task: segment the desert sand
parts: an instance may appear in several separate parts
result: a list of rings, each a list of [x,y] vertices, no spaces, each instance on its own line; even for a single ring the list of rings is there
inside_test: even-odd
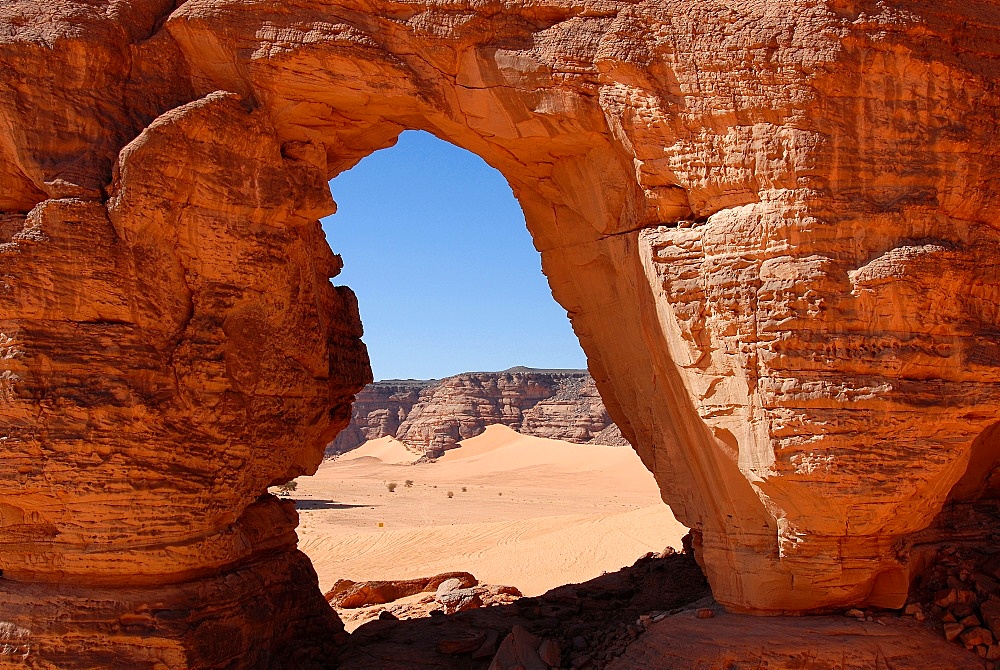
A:
[[[311,558],[325,592],[339,577],[354,580],[407,579],[460,570],[474,573],[482,582],[517,586],[525,595],[536,595],[562,584],[580,582],[633,563],[638,556],[670,546],[678,549],[686,530],[661,501],[655,481],[631,448],[575,444],[523,435],[501,425],[492,425],[482,435],[466,440],[435,463],[411,463],[420,456],[390,437],[373,440],[337,459],[325,462],[314,477],[300,478],[295,496],[300,515],[300,548]],[[396,482],[395,492],[388,491],[389,482]]]
[[[412,464],[418,456],[411,451],[401,442],[390,436],[367,441],[357,448],[340,456],[339,461],[343,463],[364,458],[373,458],[384,464]],[[328,461],[328,465],[336,461]]]

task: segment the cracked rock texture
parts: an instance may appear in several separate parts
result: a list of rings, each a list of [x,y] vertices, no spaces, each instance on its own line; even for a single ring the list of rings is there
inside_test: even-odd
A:
[[[295,514],[264,494],[267,486],[314,470],[327,443],[349,422],[351,398],[371,380],[354,296],[328,282],[340,268],[317,222],[335,209],[325,183],[408,128],[424,129],[480,155],[505,175],[521,203],[555,297],[569,313],[610,416],[653,472],[676,516],[693,529],[698,557],[720,602],[735,610],[765,613],[902,605],[910,577],[910,536],[931,524],[944,506],[997,494],[1000,345],[998,94],[1000,11],[987,0],[656,0],[406,1],[302,0],[13,0],[0,6],[0,434],[0,610],[9,636],[0,663],[91,667],[110,657],[129,667],[290,667],[285,650],[308,638],[335,642],[338,628],[295,545]]]
[[[417,453],[438,456],[462,440],[481,434],[488,425],[502,424],[524,434],[579,443],[590,443],[620,446],[627,444],[608,415],[592,378],[584,370],[540,370],[519,367],[501,372],[469,372],[440,380],[390,380],[373,382],[357,395],[353,406],[351,423],[327,449],[327,453],[341,453],[356,448],[368,440],[389,436],[395,437]]]

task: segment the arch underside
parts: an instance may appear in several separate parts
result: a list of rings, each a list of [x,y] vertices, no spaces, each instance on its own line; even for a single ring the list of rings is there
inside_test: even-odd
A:
[[[317,222],[335,209],[326,182],[409,129],[425,130],[481,156],[507,177],[522,207],[554,296],[569,314],[609,411],[654,475],[677,517],[695,531],[697,551],[718,599],[732,609],[766,613],[818,611],[851,605],[901,606],[909,580],[908,541],[933,520],[978,453],[972,441],[995,421],[998,402],[997,147],[990,136],[998,106],[990,60],[954,55],[953,40],[972,45],[982,22],[907,3],[907,13],[773,0],[735,9],[720,1],[514,4],[189,1],[164,1],[132,5],[66,2],[49,12],[25,1],[0,14],[0,60],[9,63],[0,100],[0,264],[4,281],[0,295],[4,458],[0,464],[0,600],[24,647],[58,665],[127,657],[133,665],[266,666],[290,651],[322,659],[336,643],[338,623],[319,593],[307,559],[295,550],[295,510],[265,493],[267,486],[316,470],[327,442],[347,424],[351,399],[371,379],[354,294],[329,282],[341,268]],[[900,25],[921,24],[920,48]]]

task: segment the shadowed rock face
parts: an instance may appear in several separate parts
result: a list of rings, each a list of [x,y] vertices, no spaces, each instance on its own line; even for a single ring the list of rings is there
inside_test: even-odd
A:
[[[584,370],[535,370],[528,368],[514,368],[501,372],[470,372],[439,380],[389,380],[372,383],[357,395],[353,405],[351,422],[327,448],[327,453],[341,453],[356,448],[368,440],[389,436],[395,437],[415,451],[436,456],[453,447],[460,441],[481,434],[488,425],[503,424],[525,434],[579,443],[594,443],[620,446],[627,444],[608,415],[592,378]]]
[[[348,423],[351,398],[371,379],[353,295],[326,281],[340,270],[316,220],[334,210],[326,181],[410,128],[426,130],[478,154],[506,176],[521,203],[555,297],[569,313],[609,413],[652,471],[678,518],[694,529],[701,559],[717,599],[734,609],[769,613],[903,603],[910,535],[930,524],[947,500],[975,498],[996,484],[998,380],[998,160],[995,136],[1000,16],[992,2],[825,0],[498,3],[229,0],[18,1],[0,7],[0,390],[4,458],[0,462],[0,606],[36,659],[70,666],[64,645],[108,651],[131,667],[281,664],[287,643],[316,625],[337,628],[297,575],[275,568],[275,556],[294,560],[294,515],[264,493],[266,486],[315,469],[329,440]],[[131,624],[169,610],[172,621],[128,636]],[[209,603],[219,601],[210,625],[185,603]]]

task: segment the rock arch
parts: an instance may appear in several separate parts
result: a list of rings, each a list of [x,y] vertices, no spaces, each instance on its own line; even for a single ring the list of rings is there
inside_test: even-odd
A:
[[[996,418],[997,312],[996,68],[986,55],[998,21],[984,4],[945,10],[939,4],[772,0],[738,6],[718,0],[654,2],[390,3],[173,0],[67,2],[52,5],[24,1],[0,11],[0,60],[7,64],[0,93],[1,329],[4,458],[0,470],[0,522],[4,531],[0,596],[15,648],[68,667],[125,659],[132,665],[264,666],[297,650],[299,667],[336,640],[336,625],[311,582],[309,563],[294,548],[294,512],[262,494],[266,487],[317,467],[325,441],[347,422],[350,397],[370,378],[353,296],[328,284],[340,263],[324,243],[316,220],[334,209],[326,181],[409,128],[426,130],[480,155],[507,177],[521,203],[555,297],[570,314],[608,409],[659,481],[665,500],[696,533],[697,550],[718,599],[734,609],[772,613],[903,603],[908,577],[906,538],[930,523],[966,467],[974,438]]]

